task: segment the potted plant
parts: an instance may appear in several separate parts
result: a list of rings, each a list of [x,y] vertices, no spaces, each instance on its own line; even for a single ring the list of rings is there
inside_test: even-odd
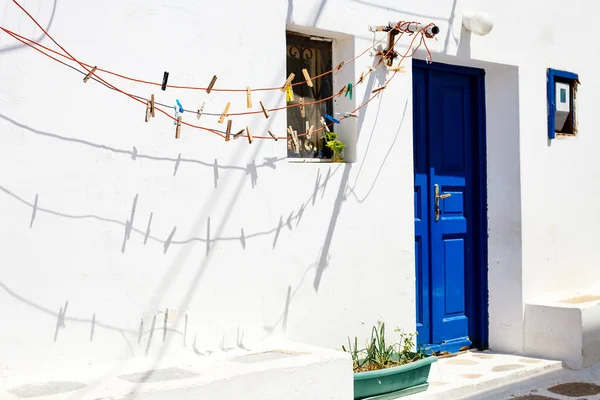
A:
[[[400,334],[400,340],[391,344],[386,343],[385,334],[385,323],[380,322],[372,328],[371,337],[364,349],[359,349],[357,338],[354,338],[354,344],[349,338],[349,349],[342,345],[342,349],[352,355],[354,374],[354,399],[393,399],[426,390],[428,386],[427,382],[431,365],[437,358],[433,356],[429,356],[422,350],[414,351],[414,334],[404,334],[398,329],[394,330]]]
[[[344,159],[342,155],[345,144],[337,139],[337,134],[333,132],[325,132],[326,146],[331,150],[333,154],[331,158],[332,162],[344,162]]]

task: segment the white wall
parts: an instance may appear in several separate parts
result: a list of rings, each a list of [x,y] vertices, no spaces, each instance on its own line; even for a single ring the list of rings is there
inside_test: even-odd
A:
[[[397,76],[384,93],[364,109],[359,120],[346,120],[339,126],[343,136],[357,138],[350,164],[300,164],[287,162],[285,141],[225,142],[212,134],[183,126],[180,140],[175,140],[173,122],[162,115],[144,123],[144,106],[99,85],[23,46],[2,32],[0,36],[0,243],[0,313],[9,328],[0,330],[0,377],[59,364],[92,363],[144,355],[162,356],[165,349],[217,349],[254,343],[270,335],[336,348],[349,336],[365,337],[378,318],[408,330],[414,329],[414,270],[411,72]],[[217,73],[217,87],[280,86],[285,79],[285,24],[334,32],[334,64],[369,47],[373,38],[366,26],[398,19],[437,23],[442,32],[429,48],[461,64],[484,66],[488,71],[488,182],[490,230],[490,345],[496,349],[522,351],[522,308],[525,300],[554,290],[579,287],[596,279],[593,249],[600,233],[596,223],[599,212],[589,201],[599,196],[596,178],[593,93],[600,83],[594,75],[593,51],[580,40],[594,29],[592,7],[557,0],[553,8],[544,2],[442,1],[435,2],[338,0],[240,2],[232,0],[217,2],[96,2],[23,0],[23,4],[71,54],[94,65],[152,81],[160,81],[165,70],[170,72],[170,83],[204,86]],[[545,68],[550,66],[579,72],[583,84],[579,92],[579,138],[546,142]],[[172,105],[176,97],[191,110],[207,97],[205,93],[152,87],[100,75],[122,88]],[[461,34],[461,10],[489,11],[497,22],[493,32],[483,38]],[[8,0],[0,0],[1,26],[39,40],[39,30]],[[269,127],[282,135],[286,128],[284,113],[273,113],[267,122],[262,116],[234,119],[234,128],[249,124],[256,136]],[[220,113],[226,101],[232,101],[232,112],[245,110],[245,95],[212,92],[205,111]],[[374,61],[365,55],[337,76],[340,88]],[[378,71],[356,90],[354,104],[360,104],[370,91],[386,79],[385,71]],[[286,103],[282,91],[253,95],[272,107]],[[162,344],[165,308],[177,309],[177,320],[169,323],[166,343]],[[124,238],[135,200],[132,236]],[[578,21],[578,31],[553,21]],[[509,131],[504,141],[501,127],[504,113]],[[342,112],[351,106],[346,98],[335,107]],[[216,118],[204,118],[200,122],[215,127]],[[183,120],[196,124],[194,116],[186,113]],[[518,109],[508,103],[518,93]]]

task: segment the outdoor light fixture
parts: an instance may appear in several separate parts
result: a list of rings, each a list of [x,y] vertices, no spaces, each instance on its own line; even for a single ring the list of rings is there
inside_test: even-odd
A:
[[[477,35],[481,36],[486,35],[492,30],[494,25],[493,21],[491,17],[488,13],[482,12],[464,12],[463,15],[463,20],[462,24],[465,29]]]

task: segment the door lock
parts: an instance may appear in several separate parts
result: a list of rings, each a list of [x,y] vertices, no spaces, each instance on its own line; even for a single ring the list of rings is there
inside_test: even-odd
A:
[[[434,188],[434,207],[435,221],[438,221],[440,216],[441,212],[439,205],[439,200],[441,199],[445,199],[449,197],[451,197],[452,193],[446,193],[440,194],[439,191],[439,185],[435,183]]]

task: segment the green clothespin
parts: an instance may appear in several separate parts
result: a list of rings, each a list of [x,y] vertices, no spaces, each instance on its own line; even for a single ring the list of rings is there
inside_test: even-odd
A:
[[[352,99],[352,94],[353,96],[352,90],[353,92],[353,87],[352,83],[348,83],[347,90],[344,96],[346,96],[345,97],[349,95],[350,99],[351,101]]]

